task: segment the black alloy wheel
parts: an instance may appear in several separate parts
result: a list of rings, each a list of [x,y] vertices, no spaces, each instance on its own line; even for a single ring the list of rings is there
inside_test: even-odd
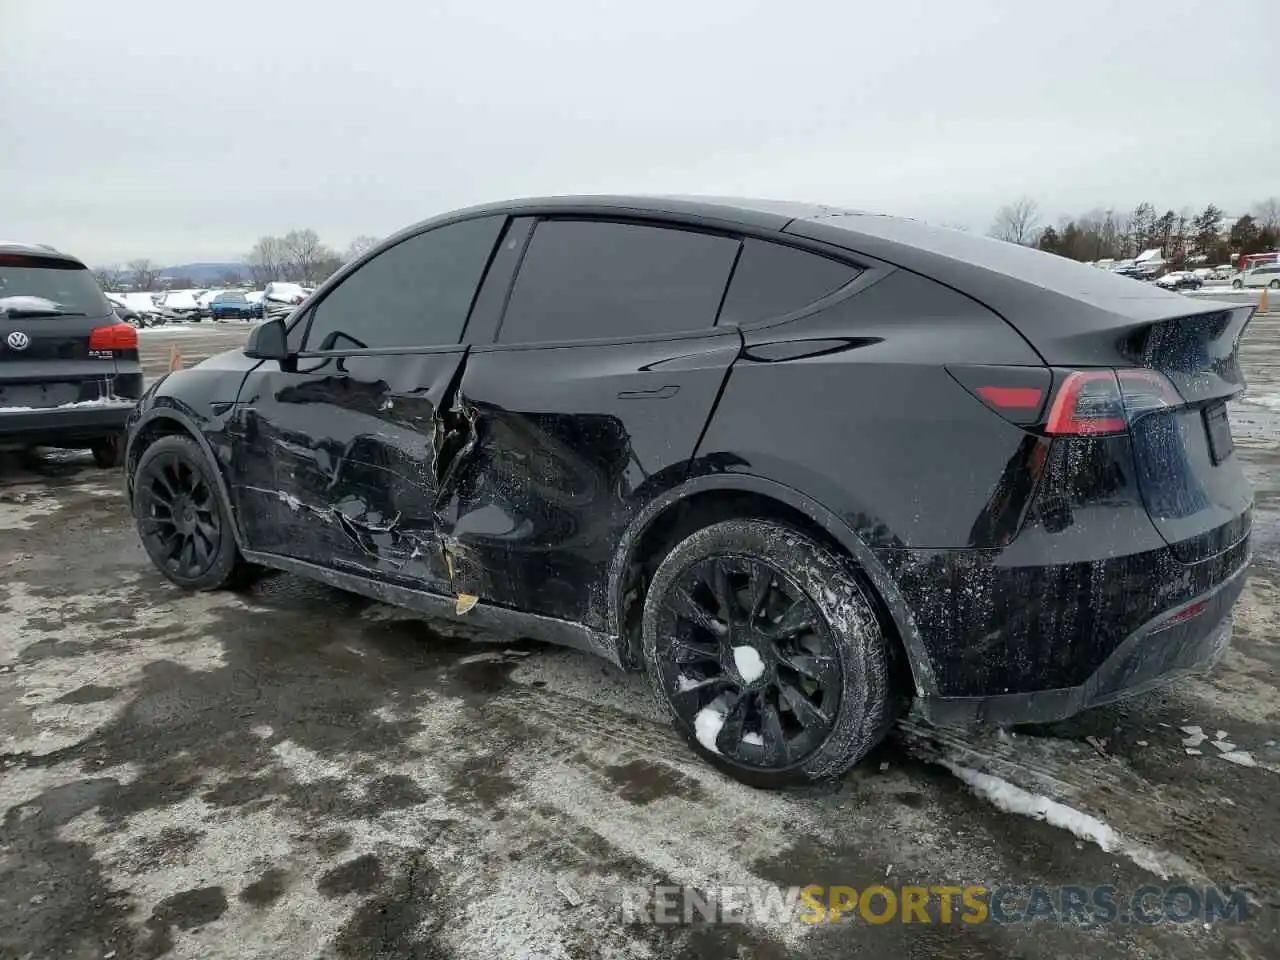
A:
[[[814,603],[780,570],[760,558],[717,554],[688,568],[665,596],[659,656],[664,686],[673,690],[672,708],[705,748],[752,767],[785,768],[807,756],[829,737],[839,705],[842,676],[831,633]]]
[[[717,522],[693,533],[676,545],[657,568],[645,598],[642,626],[643,657],[652,688],[693,750],[724,772],[755,787],[773,787],[840,775],[881,741],[893,719],[897,704],[890,692],[889,643],[861,577],[845,557],[793,527],[767,520],[746,519]]]
[[[133,475],[133,501],[137,527],[144,547],[158,569],[174,582],[189,589],[210,590],[246,579],[251,569],[240,557],[231,526],[214,481],[213,468],[196,442],[188,436],[164,436],[143,451]]]

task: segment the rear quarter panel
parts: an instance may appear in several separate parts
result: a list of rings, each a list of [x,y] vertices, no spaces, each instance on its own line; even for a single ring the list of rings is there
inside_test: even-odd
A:
[[[1029,434],[994,414],[949,376],[944,364],[1042,365],[1037,355],[1004,320],[966,296],[908,271],[899,271],[814,315],[776,326],[744,331],[747,347],[735,365],[695,460],[695,472],[723,471],[756,474],[797,489],[836,513],[870,548],[921,547],[954,548],[992,545],[991,511],[999,508],[1006,478],[1028,454]]]

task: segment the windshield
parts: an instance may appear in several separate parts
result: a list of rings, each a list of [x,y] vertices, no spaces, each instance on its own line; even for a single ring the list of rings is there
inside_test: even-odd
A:
[[[0,255],[0,308],[9,300],[15,312],[26,309],[23,304],[31,306],[38,300],[44,302],[37,312],[58,313],[74,313],[94,317],[109,316],[111,308],[90,272],[82,266],[58,259],[27,256]]]

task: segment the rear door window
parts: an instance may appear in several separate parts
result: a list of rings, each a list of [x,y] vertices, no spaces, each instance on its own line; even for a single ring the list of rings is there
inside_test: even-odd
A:
[[[858,267],[785,245],[747,238],[733,276],[720,316],[720,323],[747,324],[795,312],[847,284],[861,272]]]
[[[304,345],[308,351],[419,347],[458,344],[474,297],[505,217],[491,216],[446,225],[411,237],[387,249],[348,275],[315,306]]]
[[[578,220],[545,220],[536,226],[515,282],[499,333],[499,343],[523,343],[648,336],[713,327],[740,244],[736,239],[675,228],[630,223]]]
[[[20,254],[0,254],[0,315],[29,318],[63,315],[82,315],[90,317],[107,317],[113,311],[91,273],[81,265],[54,257]]]

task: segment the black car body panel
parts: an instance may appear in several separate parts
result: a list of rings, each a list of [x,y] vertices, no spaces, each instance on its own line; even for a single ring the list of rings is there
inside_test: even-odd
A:
[[[60,445],[89,442],[119,434],[142,387],[142,374],[134,329],[122,323],[85,266],[74,258],[40,245],[0,244],[0,438],[27,444]],[[127,335],[115,334],[114,327],[125,327]]]
[[[608,615],[608,575],[614,547],[645,504],[687,478],[697,443],[742,343],[738,330],[728,329],[707,336],[647,343],[585,344],[537,350],[531,373],[529,351],[473,348],[459,387],[458,402],[476,434],[474,444],[449,474],[440,503],[441,534],[452,562],[454,591],[486,597],[495,603],[604,629]]]
[[[1188,299],[1034,251],[899,220],[799,204],[669,198],[588,197],[530,200],[461,210],[409,228],[345,267],[291,312],[287,360],[256,361],[231,353],[171,375],[144,396],[131,423],[130,463],[151,436],[176,428],[195,432],[218,472],[245,557],[431,612],[473,609],[468,615],[635,664],[635,601],[653,567],[645,553],[702,509],[774,509],[818,529],[860,567],[905,652],[923,711],[937,717],[1013,720],[1054,718],[1208,665],[1220,651],[1249,554],[1251,494],[1232,455],[1221,404],[1244,388],[1236,351],[1252,309]],[[529,309],[542,309],[550,329],[569,329],[610,262],[593,262],[602,244],[643,250],[658,230],[686,250],[651,280],[622,268],[615,283],[634,283],[633,300],[678,287],[694,320],[657,331],[602,329],[529,340],[516,332]],[[450,230],[469,238],[440,278],[410,273],[445,299],[452,332],[413,345],[392,340],[369,316],[403,274],[403,264]],[[1098,436],[1050,428],[1064,391],[1080,375],[1124,394],[1145,375],[1165,392]],[[560,247],[602,223],[619,233],[578,245],[581,284],[563,282],[564,307],[548,313],[534,280]],[[989,398],[1029,395],[1037,401],[1001,411]],[[1140,371],[1121,383],[1114,369]]]

